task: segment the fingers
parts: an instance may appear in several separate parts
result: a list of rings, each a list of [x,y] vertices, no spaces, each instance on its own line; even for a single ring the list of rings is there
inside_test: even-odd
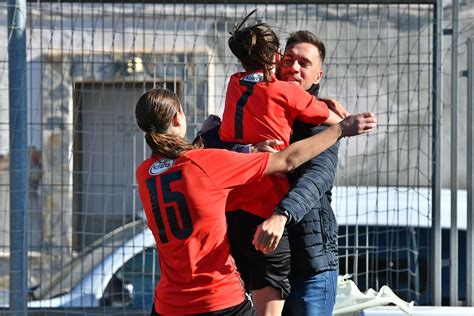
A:
[[[262,149],[258,151],[261,151],[273,153],[277,153],[279,151],[270,146],[264,145],[264,146],[260,148]]]
[[[376,126],[367,126],[369,125],[365,126],[361,129],[360,129],[356,135],[353,136],[365,134],[370,132],[370,131],[374,130]]]
[[[368,123],[364,126],[364,130],[369,131],[367,130],[371,130],[375,128],[376,128],[377,124],[375,123]]]
[[[374,129],[377,125],[377,121],[374,112],[366,112],[355,115],[348,116],[343,122],[342,120],[341,125],[343,129],[343,137],[360,135],[368,132]]]
[[[252,243],[257,251],[260,250],[262,250],[265,246],[265,238],[266,240],[265,234],[262,229],[262,225],[259,225],[255,233]]]
[[[363,122],[372,123],[376,123],[377,120],[375,114],[372,112],[365,112],[363,113],[357,114],[357,115]]]
[[[275,250],[281,238],[272,234],[264,231],[261,224],[257,229],[253,239],[252,243],[257,251],[261,251],[266,254]]]
[[[344,111],[342,111],[340,116],[342,117],[340,118],[344,118],[343,119],[349,116],[350,114],[349,112],[344,109]]]
[[[375,118],[375,114],[372,112],[366,112],[358,114],[361,115],[365,118],[367,118],[371,117]]]
[[[267,253],[267,246],[268,242],[266,240],[265,242],[265,237],[261,236],[255,236],[253,241],[252,243],[257,251],[262,251],[263,253]]]
[[[280,239],[281,238],[275,237],[270,240],[270,243],[268,248],[268,252],[272,252],[275,251],[279,243]]]
[[[366,132],[367,132],[376,128],[377,124],[377,120],[374,113],[372,112],[365,112],[367,113],[363,113],[364,121],[363,131]]]
[[[264,145],[270,146],[274,146],[283,145],[284,143],[283,141],[275,139],[270,139],[272,140],[266,140],[262,143],[264,143]]]
[[[345,115],[345,113],[339,109],[335,108],[331,108],[331,111],[335,114],[342,119],[343,119],[348,115]]]
[[[375,114],[372,112],[367,112],[365,113],[361,113],[361,115],[366,123],[376,123],[377,121]]]
[[[254,246],[257,251],[261,251],[265,254],[272,252],[277,248],[280,239],[272,238],[268,236],[267,240],[264,237],[261,241],[260,238],[254,238],[253,242],[252,242]]]
[[[338,103],[335,103],[336,107],[335,107],[334,111],[337,115],[343,119],[350,115],[350,114],[340,103],[336,101]]]
[[[262,142],[261,142],[254,146],[258,152],[266,152],[275,153],[279,151],[272,147],[274,146],[283,145],[284,143],[283,141],[275,139],[270,139],[272,140],[266,140]]]
[[[327,104],[328,108],[338,116],[343,119],[350,115],[350,114],[341,104],[341,103],[334,99],[330,99],[323,98],[319,99],[321,100]]]

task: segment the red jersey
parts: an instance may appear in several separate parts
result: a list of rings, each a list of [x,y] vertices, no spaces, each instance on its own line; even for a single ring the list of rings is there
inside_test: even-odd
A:
[[[180,157],[174,160],[154,156],[144,161],[136,170],[141,201],[151,230],[154,235],[159,255],[161,278],[155,290],[154,307],[159,314],[189,314],[202,313],[224,309],[242,303],[245,297],[245,292],[230,251],[226,233],[225,205],[228,193],[233,187],[261,179],[268,162],[269,154],[241,154],[219,149],[195,149],[187,152]]]
[[[264,81],[262,72],[250,73],[235,73],[230,79],[227,90],[225,107],[220,132],[220,138],[224,141],[254,144],[269,139],[279,139],[285,143],[280,149],[288,147],[293,123],[295,119],[316,125],[320,124],[326,121],[329,115],[328,106],[323,102],[318,100],[300,88],[290,83],[278,80],[273,76],[269,85]]]
[[[289,145],[294,119],[317,125],[325,122],[329,115],[328,106],[323,102],[318,100],[300,88],[290,83],[278,80],[273,75],[270,83],[266,83],[261,72],[251,73],[235,73],[230,79],[227,90],[225,107],[222,120],[222,124],[219,131],[221,140],[246,144],[255,144],[268,139],[279,139],[285,143],[277,149],[281,150]],[[288,191],[289,185],[286,177],[276,175],[264,177],[260,182],[247,185],[237,189],[229,195],[227,210],[243,209],[249,212],[265,218],[271,215],[279,202]]]

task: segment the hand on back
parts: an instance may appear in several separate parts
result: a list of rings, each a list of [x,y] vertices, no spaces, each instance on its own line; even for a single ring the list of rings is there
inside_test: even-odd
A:
[[[279,151],[272,147],[274,146],[283,145],[283,141],[274,139],[270,139],[272,140],[266,140],[259,143],[251,146],[251,151],[255,153],[258,152],[266,152],[275,153]]]
[[[341,104],[341,103],[334,99],[320,98],[318,98],[322,101],[327,105],[330,111],[331,111],[343,119],[350,115],[350,114]]]

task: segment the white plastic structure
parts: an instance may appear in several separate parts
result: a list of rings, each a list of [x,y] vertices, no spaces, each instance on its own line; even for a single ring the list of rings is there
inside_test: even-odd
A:
[[[338,283],[336,301],[333,313],[333,315],[350,316],[359,314],[357,313],[364,309],[378,306],[382,306],[390,304],[394,304],[404,312],[409,315],[413,315],[413,310],[414,302],[407,302],[401,299],[387,286],[382,286],[378,292],[370,288],[366,293],[362,293],[358,288],[356,284],[351,280],[349,275],[347,275],[338,277]]]

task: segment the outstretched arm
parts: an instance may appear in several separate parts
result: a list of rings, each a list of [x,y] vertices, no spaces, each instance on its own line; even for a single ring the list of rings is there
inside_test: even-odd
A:
[[[322,132],[292,144],[282,151],[271,155],[265,172],[268,174],[278,172],[288,172],[299,166],[303,163],[318,155],[334,144],[342,137],[359,135],[365,133],[375,128],[376,124],[375,114],[371,113],[361,113],[363,114],[352,115],[347,117],[338,124],[330,126]],[[264,252],[270,252],[274,250],[278,244],[283,232],[287,219],[286,213],[278,213],[273,215],[258,227],[253,240],[255,248]],[[265,231],[262,230],[265,225]]]
[[[329,127],[320,133],[292,144],[283,150],[279,152],[271,154],[270,158],[264,173],[265,175],[292,171],[300,165],[318,155],[328,148],[336,143],[340,138],[354,136],[366,133],[376,127],[376,119],[373,113],[368,112],[349,116],[339,123]]]

